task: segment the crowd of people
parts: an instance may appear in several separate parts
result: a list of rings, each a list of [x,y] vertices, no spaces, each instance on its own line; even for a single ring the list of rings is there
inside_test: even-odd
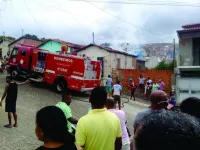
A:
[[[168,108],[169,103],[166,94],[163,90],[159,89],[152,91],[149,97],[151,104],[149,108],[138,113],[133,124],[134,132],[133,142],[131,142],[130,134],[126,125],[127,121],[125,113],[123,110],[117,109],[116,105],[118,102],[116,96],[120,94],[122,87],[119,81],[109,90],[112,90],[115,98],[108,97],[108,88],[102,87],[100,86],[93,89],[90,95],[89,101],[91,106],[87,114],[86,114],[78,120],[78,119],[73,118],[70,106],[72,97],[68,91],[63,93],[61,102],[60,102],[54,106],[47,106],[39,110],[36,115],[36,121],[35,133],[38,139],[44,144],[36,149],[39,150],[105,150],[179,150],[198,149],[200,146],[200,99],[191,97],[183,101],[180,106],[180,109],[173,110]],[[17,127],[16,103],[17,99],[17,86],[30,82],[18,83],[14,82],[11,77],[7,77],[7,82],[5,89],[0,105],[2,106],[3,99],[6,98],[6,111],[8,114],[9,123],[6,127],[11,128],[12,124],[11,115],[14,115],[15,122],[14,126]],[[73,129],[72,124],[77,124],[76,130]]]

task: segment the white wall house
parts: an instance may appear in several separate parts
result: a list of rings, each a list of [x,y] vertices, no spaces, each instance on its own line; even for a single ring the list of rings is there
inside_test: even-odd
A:
[[[0,39],[0,55],[2,55],[2,57],[7,56],[8,50],[9,52],[9,47],[8,46],[12,41],[8,39],[4,38],[2,39]]]
[[[83,56],[83,54],[84,54],[89,57],[93,60],[97,60],[98,57],[103,57],[104,68],[103,73],[104,71],[103,76],[106,77],[112,73],[112,69],[116,70],[117,69],[135,69],[136,67],[136,56],[120,51],[114,50],[109,48],[105,48],[94,44],[91,44],[85,47],[80,50],[77,51],[77,53],[79,56]]]

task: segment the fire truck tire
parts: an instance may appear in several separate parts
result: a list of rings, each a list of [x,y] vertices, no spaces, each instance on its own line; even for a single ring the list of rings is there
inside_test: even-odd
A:
[[[57,78],[59,79],[56,79],[55,84],[55,88],[56,92],[61,93],[67,88],[67,84],[65,80],[66,79],[61,78]]]
[[[19,74],[18,70],[16,69],[18,68],[12,68],[10,72],[10,75],[14,78],[16,78]]]

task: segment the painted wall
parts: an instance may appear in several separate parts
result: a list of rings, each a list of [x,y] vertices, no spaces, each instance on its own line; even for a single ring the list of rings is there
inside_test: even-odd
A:
[[[104,57],[104,77],[108,77],[107,76],[112,74],[112,69],[118,69],[118,65],[117,65],[120,60],[119,68],[120,67],[121,69],[125,69],[126,59],[127,57],[127,62],[126,69],[134,69],[136,66],[133,65],[133,61],[137,58],[134,58],[130,56],[126,56],[122,54],[112,53],[108,52],[107,50],[101,49],[100,48],[95,46],[92,46],[87,48],[84,50],[80,50],[82,51],[78,52],[78,55],[81,56],[84,54],[87,56],[91,57],[92,60],[97,60],[97,57]]]
[[[61,51],[61,47],[64,45],[55,41],[49,41],[47,42],[39,47],[39,48],[50,51],[50,52],[55,53],[58,51]],[[69,50],[71,50],[69,46],[68,48],[69,54],[71,51]]]
[[[5,40],[0,44],[0,49],[2,49],[2,57],[7,56],[7,52],[9,51],[9,47],[7,46],[12,42]]]
[[[180,43],[179,46],[179,51],[177,65],[180,66],[192,66],[193,64],[193,54],[192,56],[193,51],[192,48],[193,50],[192,45],[192,39],[184,39],[180,41],[183,41],[178,43]]]

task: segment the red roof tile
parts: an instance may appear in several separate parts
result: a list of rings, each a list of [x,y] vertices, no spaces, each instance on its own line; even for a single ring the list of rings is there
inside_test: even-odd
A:
[[[183,33],[196,32],[200,31],[200,27],[196,28],[191,28],[180,30],[176,31],[179,33]]]
[[[190,24],[182,26],[182,28],[186,28],[184,29],[189,28],[200,28],[200,23],[195,23],[197,24]]]

